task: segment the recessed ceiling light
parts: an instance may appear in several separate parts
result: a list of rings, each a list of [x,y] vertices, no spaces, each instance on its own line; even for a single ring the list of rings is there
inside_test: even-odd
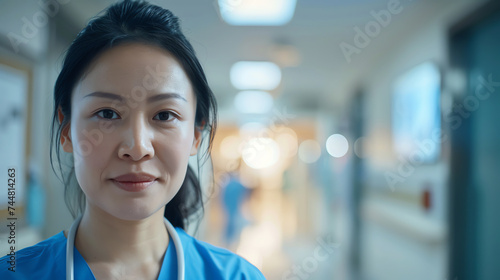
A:
[[[292,18],[295,10],[296,0],[218,0],[218,4],[221,17],[227,23],[231,25],[244,26],[272,26],[283,25],[289,22]]]
[[[262,91],[241,91],[235,96],[234,103],[235,107],[242,113],[257,114],[264,114],[268,112],[272,109],[274,103],[272,97],[269,93]]]
[[[272,90],[278,86],[281,80],[281,70],[277,65],[271,62],[247,61],[241,61],[236,63],[231,67],[230,74],[230,80],[234,87],[241,90]]]

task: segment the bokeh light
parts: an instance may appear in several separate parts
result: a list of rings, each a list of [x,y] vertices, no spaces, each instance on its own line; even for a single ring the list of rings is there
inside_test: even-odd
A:
[[[338,158],[343,157],[347,153],[349,148],[349,144],[345,136],[344,136],[340,134],[333,134],[327,138],[326,145],[326,149],[329,154],[334,157]]]
[[[278,145],[273,139],[264,137],[255,137],[250,139],[244,144],[242,152],[242,158],[245,163],[250,167],[254,169],[262,169],[270,167],[277,163],[279,159],[280,155],[280,150]]]
[[[299,159],[306,163],[313,163],[317,161],[321,155],[321,148],[318,142],[314,140],[310,139],[302,142],[299,147],[298,151]]]

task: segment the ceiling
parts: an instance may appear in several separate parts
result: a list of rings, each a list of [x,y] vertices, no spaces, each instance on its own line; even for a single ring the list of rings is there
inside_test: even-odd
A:
[[[282,84],[273,92],[278,104],[287,106],[296,112],[308,113],[324,110],[331,112],[343,107],[359,80],[370,67],[378,61],[379,53],[393,47],[420,24],[455,2],[449,1],[401,1],[404,11],[392,17],[392,21],[370,44],[369,48],[363,49],[361,54],[352,55],[352,61],[348,63],[339,46],[342,41],[353,45],[355,31],[354,26],[363,27],[374,18],[369,12],[387,9],[388,0],[298,0],[294,17],[288,25],[277,27],[236,27],[225,24],[219,17],[216,0],[157,0],[151,2],[169,9],[181,19],[181,25],[185,34],[194,46],[222,110],[231,110],[233,97],[238,92],[229,82],[229,70],[233,63],[242,60],[263,60],[280,61],[279,56],[291,49],[297,51],[299,58],[286,64],[297,64],[282,67]],[[81,28],[89,19],[114,1],[106,0],[78,1],[74,0],[64,6],[64,12]]]

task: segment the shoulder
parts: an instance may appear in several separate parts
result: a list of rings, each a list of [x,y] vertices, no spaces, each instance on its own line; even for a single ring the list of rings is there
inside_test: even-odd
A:
[[[55,235],[32,246],[16,251],[14,243],[10,253],[0,259],[0,279],[28,279],[26,278],[22,278],[28,275],[31,277],[36,276],[38,273],[46,276],[37,278],[40,279],[46,279],[47,275],[51,275],[50,270],[54,271],[60,269],[56,262],[61,258],[65,258],[65,237],[62,231],[60,233]],[[51,265],[47,265],[50,261]]]
[[[226,249],[218,247],[203,241],[198,240],[188,234],[182,228],[175,228],[181,240],[184,249],[184,253],[186,260],[186,273],[191,272],[195,273],[194,278],[201,279],[205,278],[196,278],[210,275],[210,279],[265,279],[259,269],[242,257]],[[192,269],[188,269],[189,264],[193,265]]]

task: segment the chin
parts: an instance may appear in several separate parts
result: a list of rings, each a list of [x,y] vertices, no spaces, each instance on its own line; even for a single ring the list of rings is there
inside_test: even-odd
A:
[[[162,217],[163,215],[163,207],[153,209],[151,206],[141,207],[136,207],[138,206],[132,207],[128,206],[128,207],[121,209],[114,209],[110,211],[107,211],[110,215],[122,220],[132,221],[136,221],[143,220],[150,217],[159,211],[162,211]]]

